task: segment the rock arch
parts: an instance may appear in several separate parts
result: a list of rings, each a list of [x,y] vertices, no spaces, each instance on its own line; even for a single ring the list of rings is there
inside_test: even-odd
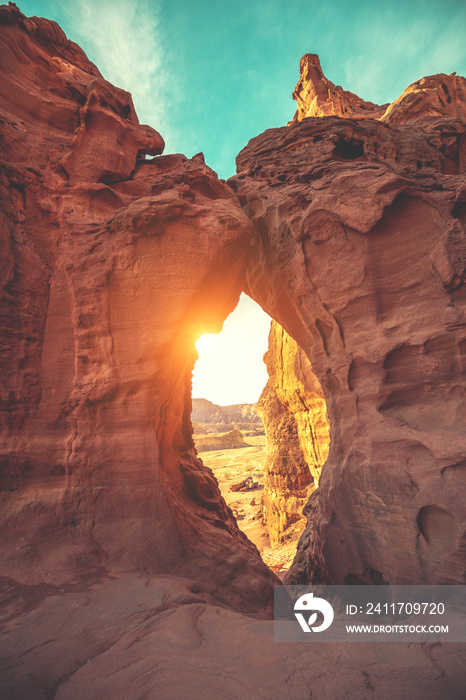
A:
[[[283,129],[272,129],[253,139],[237,158],[238,173],[231,181],[256,230],[255,247],[246,275],[249,293],[294,337],[309,359],[325,394],[331,427],[330,453],[319,484],[307,507],[308,523],[288,580],[295,583],[318,582],[343,583],[351,576],[372,584],[374,570],[380,580],[395,584],[464,582],[465,570],[465,512],[453,478],[445,479],[464,458],[465,382],[465,327],[463,293],[465,279],[466,233],[459,217],[463,176],[453,177],[444,175],[441,140],[436,135],[455,129],[464,134],[459,122],[428,118],[393,130],[376,120],[353,120],[331,117],[305,119]],[[423,551],[429,545],[425,538],[419,543],[418,513],[427,513],[448,512],[454,533],[443,553]],[[334,150],[342,140],[362,144],[366,159],[343,160]],[[429,164],[428,182],[418,171],[416,154],[422,153]]]
[[[213,480],[194,454],[189,419],[193,340],[202,332],[214,331],[235,306],[242,288],[280,323],[306,353],[325,393],[332,429],[330,454],[318,489],[307,508],[309,521],[289,580],[343,582],[349,576],[368,581],[464,583],[465,520],[453,468],[464,461],[465,282],[465,233],[459,213],[464,209],[464,175],[444,172],[445,144],[455,140],[457,169],[464,170],[464,124],[456,118],[432,118],[392,129],[381,121],[331,117],[306,119],[259,136],[238,156],[238,175],[226,185],[204,164],[202,156],[158,155],[151,161],[141,160],[141,153],[160,153],[164,145],[158,132],[139,125],[128,94],[109,85],[85,56],[53,23],[25,17],[13,6],[1,9],[4,161],[2,228],[4,345],[2,363],[3,500],[1,553],[4,576],[17,581],[55,585],[128,572],[177,574],[221,604],[259,615],[269,613],[274,577],[238,529]],[[455,524],[447,568],[437,569],[435,559],[419,549],[418,513],[427,507],[447,512]],[[365,158],[343,158],[336,144],[357,143]],[[115,131],[129,136],[116,149]],[[44,88],[55,96],[53,103],[43,102]]]

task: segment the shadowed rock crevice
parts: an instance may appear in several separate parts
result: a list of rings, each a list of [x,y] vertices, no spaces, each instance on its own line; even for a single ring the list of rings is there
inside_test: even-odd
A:
[[[453,516],[444,509],[432,505],[430,506],[423,506],[420,511],[417,519],[420,532],[427,542],[436,547],[452,547],[455,536],[455,522]]]
[[[342,136],[335,144],[334,152],[332,153],[333,157],[339,160],[355,160],[364,157],[364,151],[363,144],[356,139],[346,139]]]

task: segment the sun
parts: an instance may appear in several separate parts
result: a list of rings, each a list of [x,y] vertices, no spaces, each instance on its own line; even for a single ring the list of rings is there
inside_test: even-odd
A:
[[[205,333],[195,343],[199,356],[193,372],[192,398],[205,398],[219,405],[227,405],[243,403],[255,403],[267,381],[267,372],[262,358],[267,349],[270,318],[256,303],[243,294],[235,311],[228,317],[223,326],[223,330],[219,334]]]
[[[196,348],[200,354],[203,351],[212,349],[215,345],[216,335],[207,333],[201,336],[195,343]]]

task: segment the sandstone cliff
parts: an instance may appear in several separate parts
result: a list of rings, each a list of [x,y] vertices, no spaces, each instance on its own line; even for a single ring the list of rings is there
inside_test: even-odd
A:
[[[142,156],[161,154],[164,141],[156,131],[139,123],[129,94],[107,83],[79,47],[68,41],[56,23],[24,16],[12,5],[0,9],[2,173],[0,179],[2,267],[2,353],[1,362],[2,508],[0,517],[2,576],[23,584],[63,584],[125,571],[185,575],[229,605],[260,614],[270,603],[274,576],[261,561],[257,549],[243,536],[221,496],[215,479],[195,456],[190,419],[191,372],[196,356],[194,341],[204,332],[216,332],[237,302],[242,288],[251,227],[231,188],[221,183],[199,155],[190,160],[178,154],[144,160]]]
[[[269,379],[259,401],[258,409],[266,427],[267,449],[264,501],[265,519],[272,546],[276,546],[290,537],[298,538],[306,522],[302,512],[310,495],[318,485],[321,469],[328,455],[329,429],[325,401],[321,388],[306,356],[296,343],[278,323],[272,322],[269,338],[269,348],[265,358]]]
[[[330,452],[319,483],[306,508],[308,521],[289,580],[295,582],[464,583],[466,575],[466,510],[459,493],[466,475],[465,392],[466,354],[466,122],[464,118],[465,78],[439,75],[419,81],[376,119],[365,119],[365,107],[353,100],[351,117],[331,116],[304,118],[288,127],[271,129],[252,140],[237,158],[238,175],[231,181],[256,230],[256,244],[247,269],[247,291],[297,342],[310,361],[324,393],[330,424]],[[324,113],[331,115],[334,104],[327,101]]]

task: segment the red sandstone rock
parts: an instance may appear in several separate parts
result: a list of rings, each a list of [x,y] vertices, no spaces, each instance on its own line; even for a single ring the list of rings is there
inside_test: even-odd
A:
[[[2,280],[2,451],[1,574],[2,614],[0,695],[11,699],[150,697],[230,698],[373,697],[388,697],[395,685],[400,700],[416,695],[460,697],[464,686],[464,653],[457,645],[285,646],[274,643],[270,622],[256,621],[225,606],[261,615],[268,610],[270,587],[276,581],[230,517],[211,474],[194,455],[189,420],[194,336],[218,328],[239,297],[252,231],[234,196],[198,158],[169,155],[138,163],[138,152],[161,150],[160,135],[138,124],[126,94],[109,85],[53,22],[26,19],[13,6],[0,8],[2,172],[0,176]],[[259,136],[238,161],[243,170],[236,182],[260,232],[248,274],[249,289],[298,341],[312,361],[326,395],[332,422],[331,454],[313,503],[316,531],[306,533],[294,572],[294,578],[341,580],[348,570],[369,580],[388,573],[391,580],[463,580],[464,512],[457,496],[464,475],[464,283],[464,181],[452,173],[463,168],[463,126],[456,120],[435,120],[404,129],[329,118]],[[122,150],[108,128],[129,137]],[[338,667],[328,662],[337,653]]]
[[[446,645],[396,644],[277,643],[273,640],[273,622],[252,620],[244,615],[216,607],[181,579],[167,576],[137,578],[124,576],[81,591],[68,591],[66,595],[42,593],[36,600],[33,609],[5,625],[7,631],[0,637],[0,653],[4,670],[0,675],[0,696],[9,700],[43,700],[54,695],[59,700],[106,700],[147,698],[161,700],[191,699],[196,700],[300,700],[313,696],[324,699],[345,698],[392,698],[395,689],[397,700],[448,698],[459,699],[463,695],[465,666],[463,645],[451,643]]]
[[[453,73],[449,75],[441,74],[425,77],[407,87],[403,94],[391,104],[387,108],[380,120],[390,124],[403,124],[416,118],[429,116],[436,117],[449,117],[458,119],[465,123],[466,119],[466,79]]]
[[[321,388],[306,356],[296,343],[278,323],[272,322],[269,337],[269,349],[264,357],[269,378],[258,403],[258,410],[264,421],[267,439],[267,456],[265,465],[264,514],[272,547],[293,539],[297,541],[305,525],[306,519],[302,511],[319,480],[321,469],[328,455],[329,437],[329,427],[325,402]]]
[[[164,142],[154,129],[139,125],[129,94],[108,84],[76,45],[68,41],[58,26],[45,20],[25,18],[14,6],[0,8],[2,174],[0,183],[2,242],[2,354],[1,415],[2,449],[1,574],[23,584],[65,584],[124,571],[184,575],[228,605],[260,614],[269,607],[274,576],[261,561],[257,549],[244,537],[222,499],[214,477],[195,456],[190,421],[190,378],[196,355],[193,341],[204,332],[216,332],[239,299],[251,228],[231,189],[220,182],[199,155],[190,160],[181,155],[158,156],[151,161],[138,159],[143,154],[161,154]]]
[[[465,583],[466,509],[459,491],[466,474],[466,382],[466,206],[465,149],[466,123],[457,118],[421,117],[416,109],[414,120],[394,127],[380,121],[331,117],[306,119],[287,128],[272,129],[252,140],[237,158],[238,175],[231,181],[253,222],[257,235],[247,274],[248,291],[298,343],[311,362],[325,395],[331,428],[329,456],[307,510],[309,522],[288,580],[293,582],[450,583]],[[425,101],[428,116],[431,112],[431,99]]]
[[[314,54],[306,54],[300,60],[300,77],[292,96],[297,102],[298,108],[291,123],[296,123],[307,117],[335,116],[356,119],[378,119],[389,124],[403,124],[414,119],[428,116],[439,117],[450,117],[466,122],[466,79],[453,73],[449,75],[441,74],[425,77],[408,86],[402,95],[392,103],[380,106],[363,100],[355,94],[334,85],[323,73],[318,56]]]
[[[233,492],[244,492],[258,488],[258,483],[253,481],[252,477],[248,477],[240,482],[231,485],[229,490]]]
[[[363,100],[353,93],[343,90],[340,86],[336,86],[324,76],[317,54],[305,54],[300,61],[300,77],[292,96],[297,102],[298,108],[291,123],[296,123],[307,117],[313,117],[336,116],[362,119],[367,118],[381,118],[387,105],[380,106]]]

